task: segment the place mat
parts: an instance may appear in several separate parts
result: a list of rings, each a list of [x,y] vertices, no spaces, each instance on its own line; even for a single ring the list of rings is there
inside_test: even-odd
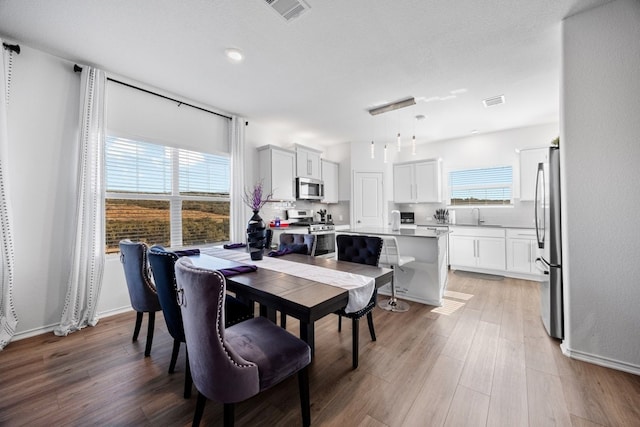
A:
[[[372,297],[375,285],[375,279],[365,276],[302,263],[294,262],[274,257],[264,257],[259,263],[259,268],[288,274],[293,276],[311,280],[348,290],[349,294],[348,304],[344,311],[348,313],[356,312],[366,307]],[[246,251],[228,250],[219,247],[201,248],[201,253],[216,257],[247,264],[255,261],[251,260],[249,255]]]

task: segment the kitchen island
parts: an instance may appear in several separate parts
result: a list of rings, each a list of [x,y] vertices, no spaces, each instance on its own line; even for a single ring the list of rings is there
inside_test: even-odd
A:
[[[397,297],[408,300],[441,307],[444,293],[447,283],[448,261],[448,228],[439,228],[423,227],[395,230],[390,228],[363,227],[354,228],[335,234],[355,234],[385,237],[392,236],[396,238],[401,256],[414,256],[415,261],[395,269],[395,284]],[[377,291],[384,295],[391,295],[391,285],[385,285]]]

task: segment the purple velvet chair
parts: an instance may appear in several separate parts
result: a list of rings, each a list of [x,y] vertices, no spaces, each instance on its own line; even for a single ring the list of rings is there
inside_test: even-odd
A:
[[[189,360],[193,381],[199,393],[193,421],[194,427],[199,425],[207,398],[224,404],[224,426],[232,426],[234,421],[234,404],[245,400],[279,383],[294,374],[298,373],[303,425],[310,426],[309,388],[307,367],[311,359],[310,347],[298,338],[263,317],[253,318],[227,328],[224,327],[226,286],[225,278],[220,272],[195,267],[187,257],[177,260],[175,268],[178,292],[189,355]]]
[[[336,238],[338,260],[370,265],[374,266],[378,266],[383,244],[383,240],[379,237],[359,235],[338,235]],[[343,308],[335,313],[339,316],[338,330],[341,331],[342,317],[347,317],[352,319],[352,364],[354,370],[358,367],[359,357],[359,319],[366,315],[369,329],[372,341],[376,341],[375,329],[374,328],[372,311],[376,305],[377,291],[374,290],[372,297],[368,304],[362,309],[354,313],[347,313]]]
[[[175,274],[175,263],[179,257],[175,252],[169,251],[159,245],[154,245],[148,251],[148,259],[154,279],[167,329],[174,340],[169,370],[170,374],[174,372],[181,344],[185,342],[185,337],[181,312],[177,300]],[[230,326],[234,324],[253,317],[253,309],[231,296],[227,296],[225,303],[226,314],[225,326]],[[189,365],[188,351],[186,349],[186,363],[184,393],[184,398],[190,398],[192,382]]]
[[[140,242],[132,242],[129,240],[123,240],[119,242],[120,253],[120,259],[124,269],[125,277],[132,307],[137,313],[135,326],[132,341],[136,341],[141,327],[144,312],[148,312],[148,326],[145,352],[144,354],[147,358],[150,354],[153,338],[155,319],[155,312],[162,310],[157,293],[156,289],[150,278],[149,269],[147,261],[147,244]]]

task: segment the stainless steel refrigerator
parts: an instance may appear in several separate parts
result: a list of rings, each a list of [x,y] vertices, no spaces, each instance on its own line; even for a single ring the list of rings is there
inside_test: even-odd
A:
[[[536,232],[538,247],[541,251],[540,256],[536,258],[536,266],[544,273],[544,278],[541,284],[541,315],[543,323],[549,335],[560,339],[564,338],[563,317],[563,296],[561,236],[560,181],[560,153],[558,147],[550,147],[544,162],[538,164],[536,183],[535,214]]]

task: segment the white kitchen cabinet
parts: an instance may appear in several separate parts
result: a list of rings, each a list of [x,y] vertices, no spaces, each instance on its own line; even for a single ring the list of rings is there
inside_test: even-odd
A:
[[[320,180],[321,179],[321,159],[320,157],[322,152],[311,148],[296,144],[295,147],[296,151],[297,177],[303,177],[312,178]]]
[[[421,161],[401,163],[394,164],[394,203],[442,202],[441,177],[441,162],[434,159]]]
[[[270,145],[258,148],[259,160],[259,171],[263,186],[264,191],[273,193],[272,200],[291,201],[295,201],[296,197],[295,186],[296,156],[295,152]]]
[[[473,271],[493,270],[505,271],[505,230],[498,228],[462,227],[451,227],[452,233],[449,237],[450,249],[450,263],[452,268],[462,270],[469,269]]]
[[[535,229],[509,229],[506,231],[507,255],[507,271],[514,273],[521,273],[525,275],[541,276],[541,274],[535,265],[535,260],[540,254],[537,243]]]
[[[526,149],[520,150],[520,201],[531,201],[535,200],[535,189],[537,173],[538,163],[543,163],[548,161],[548,147],[542,147],[544,148]]]
[[[338,203],[339,199],[339,165],[337,163],[322,159],[321,162],[321,170],[322,172],[321,177],[324,183],[324,197],[322,201],[324,203]]]

